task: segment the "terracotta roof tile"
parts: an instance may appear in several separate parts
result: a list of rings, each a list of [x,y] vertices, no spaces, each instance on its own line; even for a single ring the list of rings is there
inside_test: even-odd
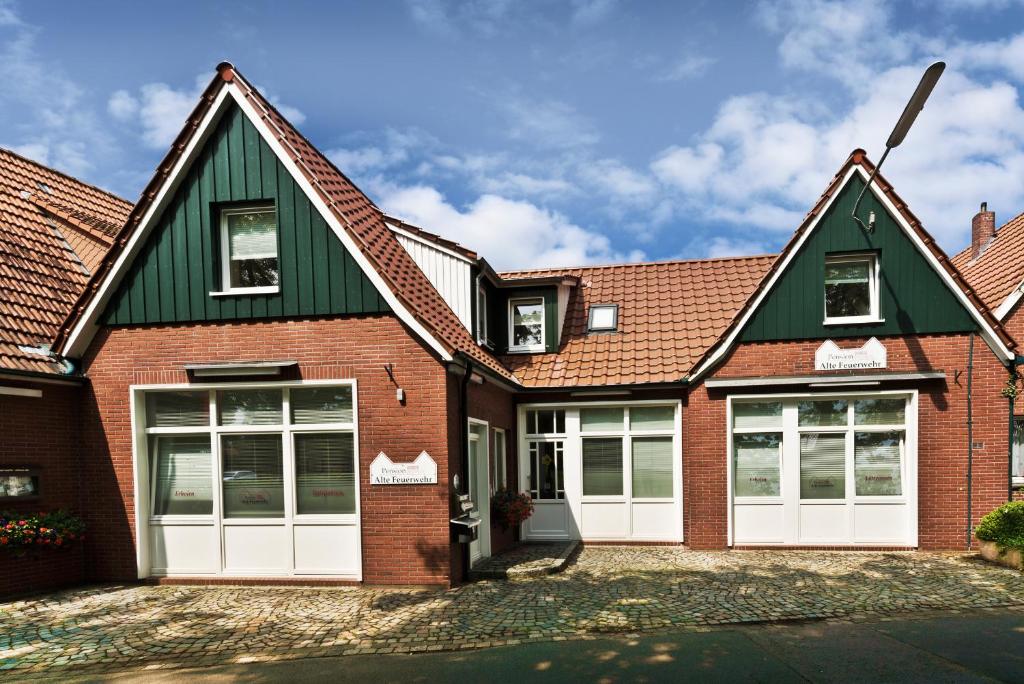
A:
[[[996,231],[995,237],[982,252],[978,259],[971,259],[972,250],[970,246],[952,258],[953,263],[970,283],[977,293],[991,309],[996,309],[1006,298],[1024,279],[1024,214],[1020,214],[1009,221]]]
[[[509,280],[554,276],[578,276],[580,285],[572,289],[558,354],[509,355],[502,358],[526,387],[557,387],[674,382],[684,377],[710,344],[714,342],[753,291],[776,257],[772,256],[747,257],[508,272],[500,275]],[[619,304],[618,332],[611,333],[587,333],[589,305],[596,303]]]
[[[0,369],[39,372],[59,372],[59,366],[42,355],[24,351],[19,347],[36,347],[50,342],[88,281],[88,271],[95,267],[111,242],[110,233],[123,223],[132,204],[111,194],[0,148]]]

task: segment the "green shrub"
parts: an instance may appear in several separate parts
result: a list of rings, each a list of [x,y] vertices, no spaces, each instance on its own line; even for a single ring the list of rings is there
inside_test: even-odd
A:
[[[81,518],[63,510],[34,513],[0,511],[0,551],[10,551],[16,553],[23,553],[29,549],[48,548],[65,548],[68,544],[84,539],[85,525]]]
[[[979,540],[995,542],[1002,547],[1012,548],[1024,550],[1024,501],[1014,501],[1003,505],[983,517],[975,531],[975,535]]]

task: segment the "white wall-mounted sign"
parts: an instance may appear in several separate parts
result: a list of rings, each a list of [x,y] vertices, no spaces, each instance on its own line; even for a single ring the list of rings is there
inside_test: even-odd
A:
[[[412,463],[394,463],[383,451],[370,463],[370,473],[371,485],[398,485],[421,484],[437,484],[437,464],[427,452],[423,451]]]
[[[841,349],[832,340],[826,340],[817,350],[815,354],[815,370],[820,371],[870,369],[881,369],[887,367],[887,351],[883,344],[873,337],[860,347],[849,349]]]

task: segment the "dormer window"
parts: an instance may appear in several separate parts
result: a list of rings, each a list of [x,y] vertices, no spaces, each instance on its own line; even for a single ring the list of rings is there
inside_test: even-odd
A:
[[[875,254],[850,254],[826,256],[824,287],[825,311],[825,324],[847,324],[881,321],[878,300],[878,260]]]
[[[543,298],[535,298],[509,299],[509,352],[545,352],[545,315]]]
[[[617,330],[617,321],[618,305],[614,304],[595,304],[590,306],[588,318],[588,332],[611,332]]]
[[[237,206],[222,209],[220,214],[222,268],[222,290],[227,294],[253,294],[278,292],[279,274],[276,213],[274,207],[265,205],[241,207]]]

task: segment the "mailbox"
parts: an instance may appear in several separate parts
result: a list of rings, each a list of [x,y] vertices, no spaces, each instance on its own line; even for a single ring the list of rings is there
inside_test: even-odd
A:
[[[468,512],[450,520],[450,528],[453,540],[459,543],[469,543],[478,539],[481,520],[473,516]]]

